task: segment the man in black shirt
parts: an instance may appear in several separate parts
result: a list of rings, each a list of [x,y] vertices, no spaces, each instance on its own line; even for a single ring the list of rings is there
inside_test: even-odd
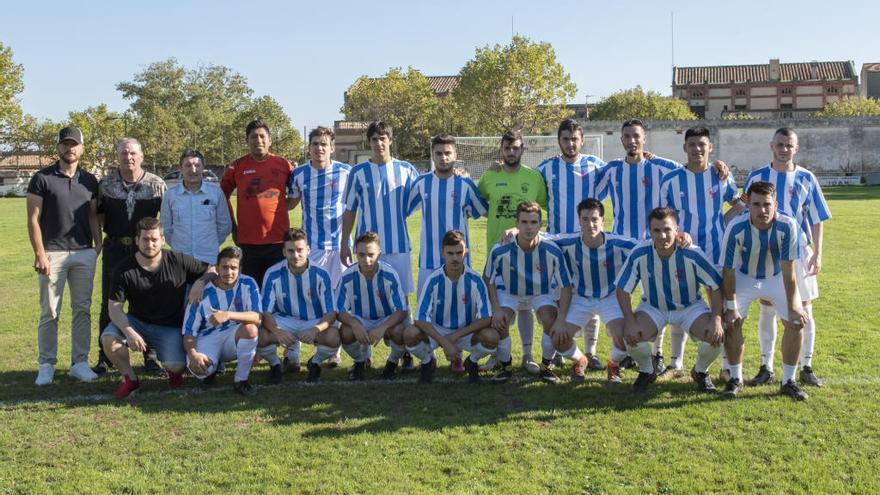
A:
[[[98,376],[88,367],[91,333],[91,302],[96,259],[102,245],[96,210],[98,183],[95,176],[79,167],[79,160],[83,152],[83,136],[80,128],[66,127],[59,131],[57,147],[59,159],[53,164],[35,173],[30,180],[27,191],[28,231],[35,257],[34,268],[39,275],[40,299],[40,317],[38,327],[39,369],[35,385],[46,385],[52,383],[57,359],[57,343],[58,321],[65,285],[69,285],[72,314],[71,331],[71,376],[82,381],[91,381]]]
[[[137,222],[136,239],[137,252],[120,263],[114,269],[109,295],[109,312],[112,323],[105,329],[101,338],[108,358],[122,375],[123,381],[115,394],[115,398],[124,398],[139,387],[140,383],[131,366],[127,347],[141,353],[149,346],[155,350],[168,375],[170,388],[182,386],[186,359],[181,332],[187,284],[192,284],[189,296],[190,302],[199,303],[206,282],[216,276],[216,272],[205,263],[184,254],[163,250],[165,239],[161,225],[157,219],[148,217]],[[129,305],[127,314],[122,310],[126,300]]]

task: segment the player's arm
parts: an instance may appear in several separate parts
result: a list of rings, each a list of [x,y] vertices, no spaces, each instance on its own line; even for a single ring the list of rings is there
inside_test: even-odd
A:
[[[131,325],[129,320],[123,309],[123,301],[111,300],[108,303],[108,311],[111,322],[118,328],[119,328],[125,337],[129,348],[140,353],[146,351],[146,344],[142,337],[137,333]]]
[[[724,310],[723,314],[725,323],[732,325],[743,319],[739,312],[736,301],[736,276],[733,268],[724,267],[721,291],[723,300]]]
[[[260,313],[253,311],[246,311],[238,312],[217,310],[212,308],[212,313],[209,319],[212,325],[220,325],[228,321],[233,321],[240,324],[249,324],[260,325],[262,321]]]
[[[98,255],[102,250],[103,245],[101,233],[101,226],[97,212],[97,199],[92,199],[89,204],[89,224],[95,251]]]
[[[745,203],[738,197],[737,197],[727,203],[731,206],[724,214],[724,220],[725,224],[729,223],[733,219],[744,211],[745,211],[746,207]]]
[[[565,286],[560,289],[560,298],[558,302],[558,306],[557,315],[550,330],[550,334],[553,341],[554,345],[560,345],[565,337],[565,333],[564,330],[567,325],[567,316],[572,298],[572,286]]]
[[[278,343],[284,346],[292,344],[296,339],[289,333],[283,330],[278,326],[273,313],[268,311],[262,313],[262,327],[272,335]]]
[[[415,326],[421,330],[425,334],[432,338],[439,344],[447,358],[451,361],[458,353],[459,351],[455,343],[457,339],[453,339],[440,334],[431,323],[421,320],[414,321]]]
[[[459,338],[473,334],[491,326],[492,320],[491,316],[490,317],[482,318],[473,322],[467,326],[459,329],[449,336],[449,339],[453,342],[457,341]]]
[[[723,307],[723,302],[722,287],[713,288],[709,287],[708,290],[710,302],[710,306],[712,319],[707,334],[709,336],[710,344],[717,346],[722,344],[724,335],[722,323]]]
[[[783,282],[789,314],[789,322],[797,328],[803,327],[809,319],[808,316],[801,306],[798,294],[795,271],[795,261],[789,260],[782,260],[781,263]]]
[[[619,306],[623,314],[624,320],[624,340],[629,344],[634,345],[638,343],[638,336],[639,332],[634,313],[632,309],[632,300],[631,293],[619,287],[618,286],[615,293]]]
[[[43,242],[41,227],[39,223],[42,208],[43,200],[41,196],[30,193],[27,196],[27,203],[28,231],[30,240],[35,257],[33,268],[40,274],[50,275],[51,270],[50,263],[46,254]]]
[[[811,225],[810,228],[812,236],[812,244],[813,252],[812,257],[808,260],[807,271],[810,275],[816,275],[821,271],[822,265],[823,242],[824,236],[824,231],[823,222],[818,222]]]

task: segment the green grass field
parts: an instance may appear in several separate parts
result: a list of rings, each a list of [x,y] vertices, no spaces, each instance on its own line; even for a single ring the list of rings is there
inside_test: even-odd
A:
[[[25,205],[22,199],[0,199],[0,302],[0,492],[17,493],[384,493],[880,493],[880,383],[875,356],[880,355],[880,287],[874,264],[880,239],[880,188],[852,187],[826,190],[834,218],[826,224],[826,252],[820,281],[822,297],[815,306],[818,331],[814,368],[828,386],[810,390],[811,400],[801,404],[776,394],[778,385],[747,389],[735,402],[696,393],[687,379],[657,384],[643,396],[633,396],[627,387],[609,391],[604,385],[604,374],[589,374],[586,384],[547,385],[524,377],[505,385],[470,386],[450,374],[443,358],[435,385],[417,386],[413,377],[389,384],[375,380],[349,385],[342,369],[324,371],[324,384],[309,388],[302,384],[305,375],[289,376],[282,386],[268,386],[266,365],[255,367],[251,382],[259,385],[258,396],[246,399],[232,393],[230,372],[212,390],[201,390],[191,377],[183,390],[168,392],[162,379],[148,377],[140,393],[125,402],[111,399],[119,377],[113,373],[87,385],[66,377],[69,355],[69,310],[65,307],[60,330],[59,368],[53,386],[35,388],[38,291],[25,224]],[[755,307],[747,324],[745,375],[752,376],[759,365]],[[473,223],[474,265],[481,268],[486,255],[483,220]],[[601,337],[599,355],[607,358],[608,338]],[[689,343],[685,366],[693,364],[694,346]],[[96,284],[93,322],[97,322],[99,289]],[[388,350],[380,345],[373,359],[379,363]],[[409,231],[417,235],[419,218],[412,218]],[[623,379],[629,384],[636,373],[628,372]]]

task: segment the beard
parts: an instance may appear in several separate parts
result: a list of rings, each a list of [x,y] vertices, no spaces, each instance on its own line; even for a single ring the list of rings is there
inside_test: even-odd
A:
[[[143,257],[150,260],[154,259],[160,255],[161,255],[161,249],[157,249],[155,253],[151,255],[150,255],[146,253],[140,248],[138,248],[138,253]]]

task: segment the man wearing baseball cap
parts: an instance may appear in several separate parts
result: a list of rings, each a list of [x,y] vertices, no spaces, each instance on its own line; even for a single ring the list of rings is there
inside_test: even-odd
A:
[[[35,257],[34,268],[39,278],[40,300],[40,314],[38,328],[39,368],[35,385],[47,385],[52,383],[57,359],[57,342],[58,322],[65,285],[69,286],[72,314],[71,331],[72,365],[68,375],[82,381],[89,381],[98,377],[88,366],[91,323],[90,309],[97,255],[101,250],[102,244],[97,215],[98,182],[95,176],[80,167],[79,161],[83,153],[83,136],[80,128],[66,127],[59,131],[57,147],[58,161],[33,174],[27,189],[28,232]]]

